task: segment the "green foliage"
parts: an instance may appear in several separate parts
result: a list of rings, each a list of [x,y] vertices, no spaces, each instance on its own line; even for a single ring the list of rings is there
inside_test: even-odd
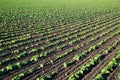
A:
[[[32,52],[34,52],[38,51],[38,49],[32,49]]]
[[[75,55],[73,59],[75,60],[79,60],[80,56],[76,55]]]
[[[9,65],[5,68],[8,70],[12,70],[13,69],[12,65]]]
[[[120,80],[120,73],[117,74],[117,79]]]
[[[4,48],[0,48],[0,52],[4,50]]]
[[[18,41],[17,40],[13,40],[10,42],[14,43]]]
[[[12,46],[9,46],[9,48],[13,48],[13,45],[20,47],[18,46],[22,43],[16,45],[13,43],[16,43],[23,40],[26,42],[28,42],[24,40],[27,40],[35,35],[33,32],[39,34],[43,35],[37,38],[40,40],[49,41],[47,42],[53,41],[52,43],[41,47],[40,50],[44,50],[62,42],[60,41],[54,42],[58,39],[56,38],[52,38],[51,40],[51,31],[54,29],[54,25],[58,25],[57,26],[61,25],[65,25],[75,21],[83,20],[83,19],[91,17],[95,17],[99,15],[103,15],[108,13],[117,12],[120,10],[119,0],[114,1],[114,0],[67,0],[1,0],[0,3],[0,33],[3,33],[3,31],[5,35],[3,36],[0,35],[0,46],[4,45],[4,38],[5,38],[9,39],[9,35],[11,37],[10,40],[6,41],[5,44],[6,46],[13,44]],[[5,69],[1,69],[0,72],[0,74],[2,74],[8,71],[10,71],[21,67],[28,64],[30,62],[26,61],[21,61],[23,62],[17,62],[17,63],[6,66]],[[79,59],[84,57],[93,50],[96,49],[96,46],[93,46],[84,52],[76,55],[75,55],[72,61],[64,63],[63,66],[66,67],[74,62],[79,60]],[[90,66],[95,64],[98,60],[99,62],[100,55],[89,62],[89,64],[87,64],[77,73],[75,73],[75,77],[78,78],[79,78],[78,74],[84,74],[84,71],[88,70]],[[109,66],[103,69],[102,72],[105,73],[110,73],[110,72],[112,69],[113,65],[117,66],[119,61],[120,61],[119,58],[120,56],[117,56],[110,64],[109,62]],[[73,40],[69,43],[73,44],[90,36],[94,35],[96,31],[95,32],[90,34],[84,35],[80,38],[78,38],[77,39],[78,35],[74,35],[70,37],[70,39],[75,38],[77,38],[76,40]],[[27,55],[26,53],[20,53],[22,54],[18,55],[14,58],[7,58],[4,60],[0,62],[0,65],[4,64],[2,63],[7,63],[15,59],[19,59]],[[49,52],[45,52],[40,55],[36,55],[31,58],[30,61],[39,61],[37,60],[41,57],[45,57],[48,55],[54,53],[51,51],[47,51]],[[72,49],[56,57],[56,59],[59,59],[75,51]],[[22,73],[15,78],[15,79],[19,79],[26,75],[24,74],[26,73]],[[23,31],[20,37],[16,37],[17,33],[19,30]],[[96,45],[100,45],[104,43],[108,39],[104,40],[103,40]],[[30,51],[30,53],[36,52],[39,50],[35,48]],[[56,49],[62,50],[65,46],[61,46]],[[6,49],[1,47],[0,48],[0,52],[2,52]],[[80,34],[81,35],[86,32],[81,29]],[[14,50],[13,53],[19,53],[19,50]],[[34,69],[30,69],[29,71],[30,73],[34,72]],[[30,32],[23,32],[27,30],[33,31],[32,33]],[[65,34],[68,36],[70,35],[70,32],[69,32]],[[40,63],[40,67],[42,67],[45,65],[41,64]],[[83,47],[85,45],[84,43],[80,45]],[[97,38],[93,38],[92,40],[98,39],[98,36]],[[51,77],[51,75],[49,75],[45,77]],[[62,41],[68,40],[68,38],[67,38],[64,40]],[[73,80],[75,80],[75,78],[70,78]],[[99,35],[101,36],[105,34],[106,33]],[[115,36],[116,35],[111,35],[111,37]],[[26,44],[31,44],[31,42],[27,41],[30,42]],[[110,48],[105,52],[107,53]],[[26,49],[30,48],[26,46]],[[76,47],[77,50],[80,47]],[[42,76],[41,80],[44,79]],[[34,29],[35,29],[35,31],[31,30]],[[33,47],[33,44],[30,46]],[[116,34],[119,32],[115,32]],[[64,28],[65,26],[61,27]],[[52,35],[56,35],[54,34],[52,34]],[[53,63],[53,61],[50,62]],[[30,4],[32,5],[27,5]],[[95,29],[97,28],[96,26]],[[44,36],[46,37],[41,37]],[[112,6],[111,4],[112,2]]]
[[[22,58],[20,57],[25,57],[27,54],[28,53],[24,52],[20,54],[15,57],[17,59]]]
[[[64,69],[65,68],[67,67],[67,63],[65,61],[63,64]]]
[[[120,54],[118,50],[116,57],[111,60],[108,64],[108,65],[105,66],[101,71],[94,79],[95,80],[105,80],[105,77],[103,77],[107,74],[110,74],[111,70],[112,72],[114,67],[119,65],[120,58]]]
[[[25,75],[25,73],[20,73],[20,74],[12,78],[12,80],[21,80]]]
[[[40,77],[36,79],[38,80],[51,80],[53,76],[57,74],[58,72],[59,71],[55,70],[54,71],[53,70],[51,74],[44,75],[46,76],[42,76]]]
[[[69,80],[75,80],[79,79],[79,77],[83,75],[85,71],[89,71],[87,70],[91,69],[91,66],[95,65],[96,62],[99,62],[99,58],[100,59],[102,55],[100,54],[97,55],[86,64],[79,69],[81,70],[79,70],[73,74],[69,77]]]
[[[33,56],[30,60],[31,61],[37,61],[39,57],[39,55],[37,55]]]
[[[34,72],[36,70],[33,68],[31,68],[28,70],[29,74]]]
[[[28,70],[17,75],[12,78],[12,80],[21,80],[27,75],[31,74],[35,72],[35,69],[33,68],[32,68],[28,69]]]
[[[104,80],[103,76],[101,75],[103,74],[99,74],[95,77],[96,78],[92,80]]]
[[[44,64],[41,63],[40,66],[41,68],[44,67]]]

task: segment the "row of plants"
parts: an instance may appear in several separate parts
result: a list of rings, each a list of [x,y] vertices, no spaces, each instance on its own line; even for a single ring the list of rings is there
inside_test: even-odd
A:
[[[118,28],[117,26],[115,27],[114,27],[110,29],[96,37],[91,39],[90,42],[92,42],[99,39],[100,37],[104,36],[109,33]],[[104,28],[106,28],[105,26]]]
[[[69,65],[76,63],[74,61],[70,61],[69,64],[63,63],[63,66],[66,67]],[[76,56],[75,60],[79,60],[79,57]],[[93,49],[95,49],[95,46],[93,46]],[[92,49],[89,49],[90,52]],[[104,44],[104,41],[103,42]],[[83,54],[83,56],[84,56],[84,55]]]
[[[46,56],[50,53],[54,53],[50,51],[46,53],[43,53],[45,54],[38,56],[40,55],[36,55],[32,57],[30,61],[37,61],[38,59],[38,58]],[[14,59],[17,59],[21,57],[21,55],[17,55],[20,56],[18,58],[14,58],[10,59],[8,58],[2,62],[0,63],[2,64],[8,62],[9,62]],[[26,56],[25,55],[25,54],[24,52],[22,57]],[[34,50],[33,48],[32,51],[37,51],[37,49]],[[64,56],[63,54],[62,57]],[[57,58],[59,59],[58,56]],[[66,56],[66,53],[65,54]],[[61,59],[61,56],[60,57]]]
[[[28,53],[24,52],[18,55],[13,58],[9,58],[9,57],[5,59],[0,62],[0,66],[5,64],[9,64],[8,63],[14,60],[18,60],[19,59],[22,57],[24,57],[28,55],[26,54]]]
[[[104,44],[104,42],[106,42],[108,39],[105,39],[105,40],[101,41],[102,43],[98,43],[98,44],[96,44],[96,45],[92,46],[90,48],[79,54],[74,56],[73,59],[70,61],[69,62],[65,62],[63,63],[63,67],[65,67],[66,68],[67,66],[69,66],[73,64],[79,60],[87,56],[91,52],[96,49],[100,46],[99,44],[101,44],[101,45]],[[120,40],[118,40],[115,43],[106,49],[106,50],[104,50],[104,53],[109,51],[112,50],[113,47],[116,46],[119,43]],[[109,38],[110,39],[110,38]],[[107,53],[106,54],[107,54]]]
[[[91,28],[90,30],[92,30]],[[88,30],[87,29],[87,31],[88,31]],[[72,33],[73,33],[73,32],[72,31]],[[79,36],[79,33],[78,34]],[[75,34],[75,36],[76,36],[76,35]],[[73,37],[74,37],[74,36],[73,35]],[[72,37],[71,36],[71,38],[72,38]],[[67,40],[67,39],[66,38],[66,40]],[[45,47],[46,47],[46,46],[45,45]]]
[[[36,55],[32,57],[31,60],[32,61],[37,61],[39,57]],[[3,74],[4,73],[7,71],[3,70]],[[36,49],[32,51],[38,51]],[[42,63],[40,66],[44,66]],[[70,52],[72,51],[74,50],[70,50]],[[19,55],[18,59],[20,57]],[[9,71],[8,69],[7,73]],[[67,53],[67,52],[66,51],[66,53]],[[68,51],[68,53],[69,53],[69,52]],[[25,53],[24,52],[24,54],[25,54]],[[14,65],[13,64],[13,66],[14,66]],[[7,65],[7,67],[8,67],[8,66]],[[11,71],[11,70],[10,69],[10,71]]]
[[[33,49],[33,51],[34,51],[34,50]]]
[[[9,65],[4,68],[0,69],[0,76],[10,72],[11,71],[15,70],[29,64],[30,62],[31,61],[27,61],[23,60],[24,61],[19,62]]]
[[[75,55],[74,59],[73,57],[74,60],[67,63],[65,62],[63,65],[69,65],[73,63],[75,63],[76,60],[80,60],[79,59],[84,57],[89,53],[97,48],[101,45],[103,44],[110,39],[116,35],[120,33],[120,32],[116,32],[116,33],[109,37],[101,41],[95,45],[91,46],[88,50],[86,50],[78,55]],[[65,55],[69,55],[67,54],[62,54],[58,56],[59,57],[60,57],[60,58],[65,56]],[[80,47],[81,46],[77,46],[76,49],[79,49]],[[110,29],[112,30],[113,29],[114,31],[114,28]],[[57,60],[57,56],[56,59]],[[108,33],[109,33],[109,32],[108,31]],[[67,66],[65,66],[65,67],[66,67]],[[59,59],[59,58],[58,58],[58,59]]]
[[[83,31],[85,28],[86,31],[82,33],[85,33],[89,31],[87,28],[91,27],[91,26],[87,27],[83,27]],[[97,29],[99,26],[97,26],[93,29]],[[67,34],[66,32],[67,37],[70,33]],[[82,29],[79,30],[82,31]],[[93,28],[95,26],[92,27]],[[104,21],[103,20],[103,22],[104,22]],[[72,28],[72,30],[73,30],[73,29]],[[77,32],[77,31],[76,30],[76,32]],[[92,30],[92,29],[91,29],[91,30]]]
[[[31,74],[35,72],[35,69],[34,68],[30,68],[28,71],[24,72],[21,73],[13,77],[11,80],[21,80],[26,76]]]
[[[16,47],[21,45],[23,44],[16,45],[16,43],[14,47]],[[11,48],[12,48],[12,46],[8,47]],[[34,41],[38,41],[36,40],[38,39],[34,40]],[[16,42],[15,40],[14,42]],[[39,40],[40,40],[40,39],[39,38]],[[29,41],[29,43],[30,43],[30,42]]]
[[[84,74],[88,73],[92,68],[93,67],[98,64],[104,57],[107,56],[106,53],[103,52],[107,50],[109,51],[113,50],[114,47],[118,45],[119,42],[120,44],[120,39],[118,40],[108,47],[101,53],[96,55],[94,58],[89,61],[91,62],[89,62],[80,68],[80,70],[79,70],[73,74],[69,77],[69,80],[76,80],[82,78]],[[99,57],[103,58],[99,60],[98,61],[98,62],[97,61],[96,64],[93,62],[93,59],[96,59]],[[105,78],[103,79],[94,79],[97,80],[105,80]],[[108,50],[108,49],[110,46],[111,48]],[[96,60],[95,60],[96,62],[97,60]],[[115,46],[115,44],[116,44],[116,45]],[[96,56],[97,56],[98,57],[96,57]],[[76,57],[76,59],[77,59],[77,58]],[[91,63],[91,64],[90,65],[90,63]],[[105,70],[105,69],[104,68],[104,70]]]
[[[82,76],[88,71],[92,68],[90,67],[96,66],[94,65],[98,64],[104,55],[100,54],[98,54],[86,64],[79,69],[81,70],[79,70],[70,76],[68,80],[76,80],[80,78]]]
[[[47,74],[45,76],[42,76],[43,77],[37,78],[38,80],[46,80],[46,79],[52,79],[53,78],[53,76],[49,76],[52,75],[52,73],[51,74]],[[95,60],[98,59],[98,57],[100,57],[101,56],[102,59],[105,56],[105,54],[99,54],[94,57]],[[120,42],[120,40],[118,40],[111,45],[112,47],[110,50],[114,47],[115,47],[115,46],[118,45],[119,42]],[[63,65],[64,67],[67,67],[68,65],[66,65],[66,63],[63,63]],[[94,60],[89,60],[92,61],[90,63],[93,64]],[[74,64],[75,62],[73,63],[71,60],[70,64]],[[110,47],[106,48],[106,50]],[[70,80],[74,80],[74,79],[70,79]],[[84,70],[84,67],[83,67],[83,70]],[[104,53],[105,50],[103,52]],[[77,60],[77,58],[75,60]],[[117,44],[115,45],[115,44]],[[99,58],[100,59],[100,58]],[[91,67],[90,67],[91,68]],[[75,80],[76,80],[76,79]]]
[[[113,71],[113,69],[119,65],[120,59],[120,51],[118,51],[116,57],[114,57],[104,68],[100,71],[101,72],[96,75],[96,77],[92,80],[105,80],[109,74]]]
[[[34,52],[33,49],[28,53],[33,52]],[[37,50],[36,49],[36,51],[37,51]]]
[[[58,73],[58,69],[53,70],[50,74],[45,74],[47,75],[39,77],[35,80],[50,80]]]
[[[11,32],[12,32],[12,31],[11,30]]]
[[[77,39],[70,42],[70,44],[79,42],[81,40],[85,38],[88,38],[90,36],[95,35],[93,34],[98,33],[103,30],[112,26],[113,25],[110,26],[101,28],[101,29],[96,30],[93,32],[83,36],[81,38],[77,38]],[[111,31],[117,28],[116,26],[115,28],[110,30]],[[106,33],[108,33],[107,31]],[[105,34],[105,33],[104,32],[104,34]],[[77,34],[77,36],[78,36],[78,35]],[[94,39],[93,40],[94,42]]]
[[[14,39],[10,41],[5,42],[4,46],[5,44],[6,46],[9,45],[14,44],[21,41],[27,40],[31,38],[31,35],[29,34],[24,34],[23,36],[19,36],[19,41],[18,39]]]

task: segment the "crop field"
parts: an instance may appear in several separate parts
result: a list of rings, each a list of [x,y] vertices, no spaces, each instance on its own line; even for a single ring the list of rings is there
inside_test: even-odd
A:
[[[0,80],[120,80],[120,4],[120,0],[0,0]]]

